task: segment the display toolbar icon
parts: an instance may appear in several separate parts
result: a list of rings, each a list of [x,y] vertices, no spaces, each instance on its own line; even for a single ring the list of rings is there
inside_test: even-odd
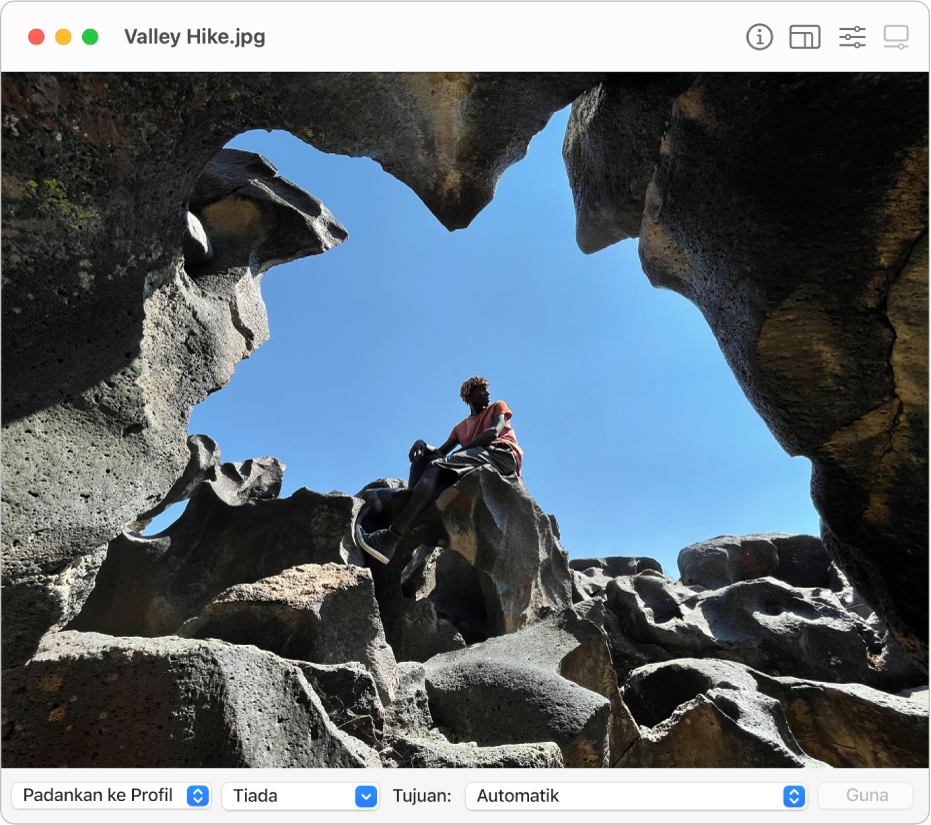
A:
[[[906,25],[885,25],[884,32],[885,48],[896,48],[900,50],[908,48],[909,32],[909,27]]]

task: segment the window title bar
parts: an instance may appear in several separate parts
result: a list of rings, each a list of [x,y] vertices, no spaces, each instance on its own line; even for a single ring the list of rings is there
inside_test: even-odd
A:
[[[505,71],[517,70],[650,72],[666,71],[929,71],[929,11],[921,2],[768,2],[88,2],[22,2],[5,4],[0,21],[3,71],[412,71],[434,70]]]

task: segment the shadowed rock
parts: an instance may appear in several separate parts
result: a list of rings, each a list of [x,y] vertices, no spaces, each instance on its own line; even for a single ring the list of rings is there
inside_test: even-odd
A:
[[[186,622],[178,632],[178,636],[202,639],[215,638],[241,645],[253,645],[286,658],[325,664],[360,662],[372,672],[383,704],[393,701],[397,680],[395,657],[385,639],[369,571],[364,568],[335,564],[318,565],[312,564],[292,568],[254,583],[237,585],[223,592],[207,605],[199,616]]]
[[[374,751],[336,729],[298,668],[266,652],[215,641],[203,642],[173,638],[147,640],[65,632],[49,636],[29,664],[4,674],[3,763],[22,767],[153,768],[191,768],[380,767]]]
[[[293,661],[289,663],[298,667],[320,700],[329,718],[338,729],[362,741],[371,747],[378,748],[382,746],[385,711],[379,695],[375,680],[370,671],[359,662],[346,662],[338,664],[321,664],[304,661]]]
[[[741,665],[713,660],[684,659],[638,668],[625,681],[622,697],[641,727],[641,737],[621,760],[627,767],[736,767],[780,765],[850,767],[925,767],[928,763],[928,711],[916,702],[860,685],[820,683],[787,677],[774,678]]]
[[[664,650],[663,659],[712,657],[740,662],[776,676],[788,674],[824,681],[856,682],[894,691],[923,681],[921,669],[901,657],[896,646],[885,645],[885,639],[857,614],[848,611],[831,591],[814,588],[795,588],[771,578],[740,582],[724,588],[697,593],[679,583],[649,571],[636,576],[615,578],[607,587],[607,605],[616,616],[621,631],[637,645],[652,645],[652,654]]]
[[[928,616],[928,313],[928,189],[928,78],[926,73],[778,76],[774,74],[703,74],[676,99],[647,196],[640,238],[640,257],[651,284],[681,293],[700,309],[747,398],[788,453],[812,458],[812,499],[821,516],[824,545],[855,587],[918,661],[926,663]]]
[[[403,738],[394,740],[392,744],[392,767],[432,768],[559,768],[563,767],[562,753],[555,743],[542,743],[480,747],[474,744],[455,744],[438,738]]]
[[[576,211],[576,242],[583,253],[590,254],[626,238],[639,236],[647,188],[660,153],[661,140],[670,120],[673,99],[691,83],[691,75],[643,75],[617,74],[580,95],[573,103],[562,150]]]
[[[679,552],[678,565],[682,583],[688,586],[696,585],[708,589],[716,589],[741,581],[771,576],[793,586],[812,588],[830,588],[832,583],[831,571],[832,563],[819,537],[778,533],[737,536],[721,536],[688,546]]]
[[[422,546],[416,550],[401,576],[402,592],[406,598],[417,601],[428,600],[433,607],[438,620],[449,623],[463,641],[446,649],[457,649],[486,639],[488,635],[485,601],[478,573],[461,554],[449,548],[431,548]]]
[[[78,119],[91,118],[96,125],[63,130],[66,143],[75,134],[117,129],[130,143],[109,144],[105,159],[74,145],[56,169],[39,169],[31,160],[14,170],[5,154],[5,175],[19,194],[12,211],[29,224],[29,238],[56,237],[56,251],[32,250],[15,265],[4,257],[3,434],[5,470],[17,476],[17,484],[5,488],[2,506],[4,573],[4,665],[26,661],[43,633],[69,618],[57,591],[57,573],[72,560],[109,541],[141,514],[145,521],[164,497],[176,498],[185,491],[172,489],[192,455],[186,444],[189,414],[193,406],[228,383],[236,364],[266,342],[269,332],[259,287],[262,274],[274,264],[325,251],[346,236],[343,228],[317,200],[277,178],[273,167],[256,154],[233,153],[250,158],[249,176],[227,181],[241,187],[233,199],[241,208],[261,215],[225,235],[218,231],[215,257],[194,268],[206,276],[195,282],[184,268],[182,245],[188,224],[185,204],[205,163],[205,178],[223,174],[224,160],[209,161],[212,150],[192,164],[182,159],[205,151],[200,141],[161,157],[152,144],[164,141],[146,103],[125,101],[136,113],[114,107],[120,89],[134,97],[122,79],[114,79],[113,98],[104,103],[75,76],[60,80],[46,77],[58,89],[69,87],[83,102]],[[4,86],[4,112],[13,102],[10,83]],[[96,78],[90,85],[108,99],[109,94]],[[73,470],[67,473],[47,471],[64,462]],[[238,258],[225,254],[235,236]],[[221,199],[233,193],[216,188],[211,194]],[[27,180],[40,179],[32,195]],[[274,204],[268,203],[268,191],[278,193]],[[305,211],[316,203],[312,221]]]
[[[97,575],[95,588],[69,629],[101,632],[113,635],[157,636],[175,633],[185,621],[200,614],[207,604],[231,586],[253,583],[301,564],[362,563],[361,554],[353,543],[351,525],[361,502],[343,494],[321,494],[302,488],[286,499],[264,498],[280,488],[280,465],[272,459],[224,466],[216,481],[205,481],[190,500],[183,514],[164,532],[148,538],[126,532],[110,543],[105,561]]]
[[[609,581],[617,576],[634,575],[645,570],[654,570],[662,575],[663,571],[660,563],[649,557],[619,557],[610,557],[574,559],[569,561],[573,587],[573,602],[577,603],[603,593]]]
[[[758,692],[752,675],[742,668],[714,661],[684,659],[659,665],[648,665],[631,673],[623,687],[624,701],[640,726],[640,737],[623,756],[619,767],[669,767],[688,768],[711,767],[828,767],[806,754],[796,741],[787,721],[783,707],[778,701]]]
[[[636,728],[621,701],[606,641],[603,635],[591,622],[578,618],[570,609],[509,635],[490,639],[478,646],[437,656],[426,663],[427,685],[435,718],[459,736],[490,744],[544,741],[546,728],[528,726],[528,718],[537,713],[544,719],[560,717],[551,704],[560,702],[565,690],[551,680],[557,675],[608,700],[611,708],[607,724],[607,752],[603,754],[605,766],[612,765],[637,735]],[[599,766],[602,759],[596,755],[601,734],[589,732],[584,747],[564,729],[556,737],[557,727],[550,738],[562,746],[566,767]],[[486,672],[501,674],[501,696],[488,708],[481,707],[488,698],[481,690],[475,698],[462,692],[462,685],[472,676],[485,683]],[[519,694],[526,705],[514,727],[494,715],[515,701]],[[524,695],[527,670],[540,673],[540,693]]]
[[[188,500],[207,477],[210,470],[221,463],[222,455],[217,443],[208,436],[199,434],[188,436],[187,444],[190,455],[188,462],[182,474],[156,506],[138,516],[132,526],[132,532],[141,534],[152,520],[176,503]]]
[[[553,610],[560,610],[571,605],[571,584],[566,553],[554,535],[551,519],[543,512],[519,478],[505,479],[492,469],[482,467],[441,492],[435,501],[416,519],[389,565],[373,565],[377,596],[389,641],[402,659],[412,658],[408,636],[401,631],[411,606],[402,589],[402,573],[419,547],[447,547],[459,553],[472,567],[484,597],[485,631],[489,636],[512,633]],[[357,494],[366,502],[358,518],[366,530],[386,527],[405,504],[410,492],[402,487],[369,487]]]
[[[611,708],[608,700],[538,666],[505,663],[497,660],[480,661],[476,659],[457,661],[446,660],[452,653],[436,657],[426,664],[428,689],[433,717],[439,724],[449,728],[462,740],[474,741],[480,746],[554,741],[560,747],[566,767],[607,767],[609,763],[609,735]]]

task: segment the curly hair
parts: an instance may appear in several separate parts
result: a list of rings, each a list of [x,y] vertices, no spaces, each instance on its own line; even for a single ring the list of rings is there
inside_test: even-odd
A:
[[[468,397],[472,389],[479,386],[487,388],[488,386],[488,382],[486,378],[479,376],[475,376],[466,380],[462,385],[460,391],[460,397],[464,402],[468,403]]]

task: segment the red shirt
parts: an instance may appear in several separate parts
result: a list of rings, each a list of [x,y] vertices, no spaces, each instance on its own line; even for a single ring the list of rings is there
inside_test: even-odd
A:
[[[504,414],[508,423],[512,416],[511,410],[504,401],[495,401],[477,415],[470,415],[457,424],[453,429],[449,437],[463,446],[467,445],[478,435],[491,427],[493,419],[499,415]],[[492,443],[503,443],[510,447],[515,456],[517,464],[517,472],[519,476],[522,462],[522,451],[517,442],[514,431],[507,422],[500,434]]]

